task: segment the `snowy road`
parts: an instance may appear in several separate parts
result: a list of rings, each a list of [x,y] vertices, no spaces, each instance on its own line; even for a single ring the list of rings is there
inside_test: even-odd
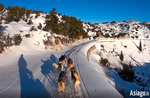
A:
[[[95,69],[93,65],[87,60],[86,53],[84,48],[87,48],[87,46],[91,46],[90,47],[94,45],[96,41],[92,41],[89,43],[84,43],[75,47],[70,50],[66,52],[67,56],[67,57],[71,57],[72,58],[74,62],[74,66],[75,66],[81,78],[81,83],[79,89],[78,87],[78,92],[80,96],[80,97],[85,98],[122,98],[122,97],[115,88],[113,88],[110,84],[104,77],[100,72],[99,74],[99,70]]]
[[[89,44],[93,44],[97,41],[87,41],[89,42],[81,43],[65,51],[48,51],[41,53],[37,53],[33,55],[27,55],[24,53],[16,55],[13,56],[15,57],[10,57],[8,58],[8,62],[12,62],[13,63],[8,63],[9,65],[0,67],[0,98],[60,98],[95,98],[99,97],[104,98],[120,98],[122,97],[118,92],[104,77],[99,71],[95,69],[93,65],[87,60],[86,55],[83,51],[85,47]],[[56,69],[52,66],[52,64],[57,62],[59,57],[64,53],[68,54],[67,55],[67,58],[71,57],[73,59],[74,65],[76,68],[81,78],[81,83],[79,87],[78,86],[77,91],[78,92],[74,93],[73,84],[72,84],[70,71],[67,71],[67,81],[66,86],[65,93],[58,93],[57,86],[58,73]]]

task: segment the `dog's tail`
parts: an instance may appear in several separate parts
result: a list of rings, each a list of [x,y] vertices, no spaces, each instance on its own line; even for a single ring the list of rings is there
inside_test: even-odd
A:
[[[58,82],[58,87],[59,91],[64,91],[65,87],[65,83],[63,82]]]
[[[54,63],[53,62],[53,66],[56,68],[60,67],[59,66],[58,64]]]

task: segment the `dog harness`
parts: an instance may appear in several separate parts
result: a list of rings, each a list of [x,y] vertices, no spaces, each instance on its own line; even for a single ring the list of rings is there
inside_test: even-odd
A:
[[[60,77],[63,78],[64,76],[64,74],[61,74]]]
[[[71,64],[72,62],[70,59],[68,63]]]

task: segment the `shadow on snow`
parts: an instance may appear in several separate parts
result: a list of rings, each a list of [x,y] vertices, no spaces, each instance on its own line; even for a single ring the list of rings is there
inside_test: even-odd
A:
[[[18,62],[19,72],[20,80],[21,94],[21,98],[50,98],[50,95],[49,94],[43,85],[40,81],[39,79],[34,79],[32,72],[27,68],[27,63],[24,57],[23,58],[23,54],[22,54],[19,59]]]
[[[45,80],[47,78],[51,86],[52,86],[56,87],[57,85],[57,78],[59,73],[56,69],[52,64],[57,62],[57,58],[52,54],[50,57],[50,59],[44,60],[41,59],[41,60],[43,63],[42,67],[41,65],[41,70],[42,74],[46,77]]]

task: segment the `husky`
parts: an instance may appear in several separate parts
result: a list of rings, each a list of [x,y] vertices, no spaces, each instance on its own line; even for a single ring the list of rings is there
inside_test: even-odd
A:
[[[65,54],[63,56],[62,54],[60,58],[59,59],[59,60],[58,64],[62,64],[65,65],[67,61],[67,58]]]
[[[73,67],[70,69],[71,73],[71,78],[74,85],[75,93],[76,91],[77,86],[80,84],[80,78],[77,71],[75,67]]]
[[[65,63],[66,65],[67,59],[67,58],[65,54],[63,56],[62,54],[60,58],[59,59],[58,64],[54,63],[53,64],[54,67],[56,68],[60,68],[62,71],[64,68]]]
[[[58,92],[63,91],[64,93],[66,81],[66,72],[65,71],[61,71],[60,75],[59,73],[58,84]]]
[[[70,57],[67,62],[68,70],[72,68],[73,66],[73,61]]]

